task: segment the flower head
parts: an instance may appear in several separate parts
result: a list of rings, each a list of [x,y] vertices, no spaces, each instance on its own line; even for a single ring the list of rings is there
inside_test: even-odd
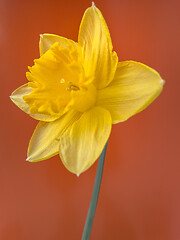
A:
[[[85,11],[80,27],[78,39],[77,43],[66,38],[51,34],[46,34],[40,35],[40,58],[34,61],[34,65],[30,68],[26,75],[29,82],[14,91],[11,96],[12,101],[21,109],[32,117],[40,121],[37,126],[29,143],[27,160],[31,162],[41,161],[59,153],[63,163],[68,170],[76,174],[80,174],[87,169],[94,163],[101,153],[103,148],[109,137],[112,125],[126,120],[146,107],[159,95],[163,87],[163,81],[158,73],[151,68],[141,63],[130,61],[118,62],[117,54],[114,52],[109,32],[105,21],[99,9],[93,5]]]

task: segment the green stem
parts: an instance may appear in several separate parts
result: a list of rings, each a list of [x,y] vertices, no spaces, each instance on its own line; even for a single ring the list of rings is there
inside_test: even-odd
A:
[[[95,182],[90,205],[89,208],[87,217],[86,222],[84,228],[82,239],[83,240],[89,240],[89,239],[91,232],[93,221],[96,209],[98,199],[100,188],[103,171],[105,158],[108,142],[107,142],[99,158],[99,159],[96,176]]]

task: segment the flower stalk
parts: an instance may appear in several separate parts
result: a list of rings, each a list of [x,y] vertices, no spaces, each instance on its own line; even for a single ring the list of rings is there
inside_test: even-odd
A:
[[[89,240],[89,239],[91,232],[93,222],[98,200],[101,183],[104,166],[105,159],[108,142],[107,142],[99,158],[99,159],[96,176],[91,201],[89,208],[88,213],[86,220],[82,237],[82,240]]]

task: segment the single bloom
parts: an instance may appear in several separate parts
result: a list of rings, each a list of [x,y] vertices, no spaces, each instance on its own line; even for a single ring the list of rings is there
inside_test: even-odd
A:
[[[99,9],[93,4],[85,12],[80,25],[79,33],[77,42],[52,34],[46,34],[40,35],[39,50],[40,48],[40,58],[35,60],[33,65],[26,74],[28,83],[20,87],[13,92],[11,96],[12,101],[22,110],[39,121],[30,141],[27,156],[27,161],[34,162],[44,160],[49,158],[59,153],[64,166],[70,171],[78,175],[86,170],[94,163],[101,153],[110,135],[112,125],[124,121],[145,108],[159,95],[163,87],[164,82],[158,73],[153,69],[141,63],[133,61],[128,61],[118,62],[118,58],[116,53],[113,48],[108,28],[104,19]]]

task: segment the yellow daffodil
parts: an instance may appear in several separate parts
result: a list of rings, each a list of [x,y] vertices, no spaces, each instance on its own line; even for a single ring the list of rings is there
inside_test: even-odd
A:
[[[164,82],[158,73],[151,68],[139,62],[129,61],[118,62],[117,54],[113,51],[113,47],[107,25],[99,9],[93,4],[85,12],[81,23],[77,42],[52,34],[44,34],[40,36],[40,58],[34,61],[33,67],[30,67],[27,73],[27,78],[29,82],[15,90],[11,96],[12,101],[21,109],[32,117],[40,121],[37,126],[30,141],[27,161],[34,162],[44,160],[59,153],[63,163],[68,170],[76,174],[80,174],[87,169],[94,163],[101,153],[109,137],[112,125],[126,120],[146,107],[159,95],[163,87]]]

